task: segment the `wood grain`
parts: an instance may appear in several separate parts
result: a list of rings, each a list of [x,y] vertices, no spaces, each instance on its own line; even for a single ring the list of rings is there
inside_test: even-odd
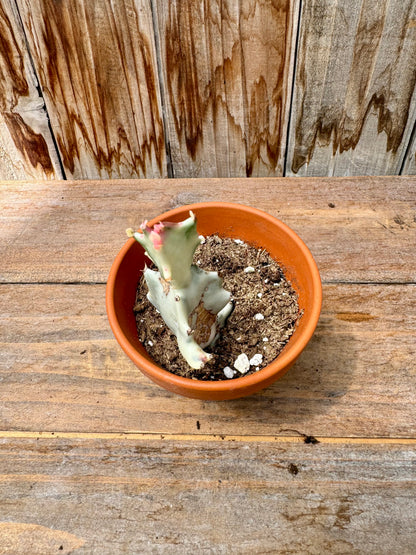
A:
[[[84,0],[55,2],[51,0],[17,0],[57,143],[68,178],[98,178],[157,177],[167,175],[165,147],[151,9],[149,0],[134,0],[89,2]]]
[[[57,179],[163,177],[168,175],[177,177],[365,175],[416,173],[414,134],[416,118],[416,8],[412,0],[382,0],[375,5],[371,0],[312,0],[301,4],[300,0],[193,1],[133,0],[89,2],[85,0],[3,0],[0,11],[0,179]]]
[[[416,72],[416,5],[410,0],[383,0],[375,4],[369,0],[354,1],[312,0],[303,4],[289,144],[287,175],[351,175],[399,173],[416,117],[416,98],[415,94]]]
[[[415,261],[415,178],[252,179],[248,189],[246,179],[158,180],[0,183],[0,480],[2,495],[0,510],[0,553],[46,555],[60,553],[94,554],[136,553],[285,553],[413,554],[416,541],[414,518],[416,507],[414,460],[416,455],[415,357],[416,298]],[[111,262],[124,240],[124,229],[166,209],[185,203],[219,198],[258,206],[285,220],[303,236],[317,258],[324,280],[324,305],[315,335],[293,368],[277,383],[253,397],[227,402],[203,402],[172,395],[143,377],[118,346],[107,323],[104,299],[106,277]]]
[[[401,173],[403,175],[416,175],[416,122],[413,133],[413,134],[408,146]]]
[[[14,553],[50,554],[75,552],[79,554],[142,553],[190,554],[195,552],[226,553],[367,553],[371,554],[412,553],[416,539],[413,523],[416,506],[414,464],[415,450],[400,446],[389,446],[280,444],[273,449],[261,443],[247,445],[218,442],[202,444],[127,440],[115,442],[108,440],[10,440],[0,442],[0,478],[2,486],[2,506],[7,509],[7,522],[0,526],[0,533],[6,529],[6,538]],[[22,526],[32,533],[23,537]]]
[[[311,342],[292,370],[276,384],[259,394],[246,399],[224,403],[204,402],[182,398],[166,392],[141,375],[116,343],[107,323],[104,302],[104,285],[0,285],[1,338],[0,351],[0,430],[14,430],[62,432],[143,432],[171,434],[265,435],[269,436],[308,435],[323,437],[414,437],[416,432],[416,413],[414,391],[416,345],[414,341],[416,290],[415,285],[397,286],[340,284],[324,286],[324,305],[319,325]]]
[[[0,168],[0,179],[24,179],[37,178],[58,179],[62,177],[59,161],[48,125],[48,120],[42,97],[37,89],[38,85],[31,63],[19,17],[12,0],[4,0],[0,6]]]
[[[316,258],[323,280],[329,282],[416,283],[415,247],[416,243],[416,201],[414,178],[386,177],[381,179],[366,178],[336,179],[259,179],[253,187],[246,187],[246,179],[220,180],[164,180],[32,183],[3,183],[0,192],[0,253],[2,261],[0,282],[106,282],[111,263],[125,241],[124,230],[128,227],[138,228],[143,219],[153,217],[170,208],[192,202],[215,200],[239,202],[260,208],[281,219],[299,233]]]
[[[282,175],[288,121],[294,50],[299,3],[286,0],[273,1],[253,0],[242,3],[229,0],[208,2],[171,1],[167,7],[162,0],[156,0],[154,4],[156,8],[167,117],[167,124],[174,174],[178,177],[202,177]]]

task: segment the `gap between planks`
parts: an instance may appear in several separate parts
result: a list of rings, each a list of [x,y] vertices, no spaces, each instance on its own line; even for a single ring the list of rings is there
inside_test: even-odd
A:
[[[117,440],[127,440],[142,441],[151,440],[209,442],[214,441],[250,443],[297,443],[348,444],[381,445],[385,444],[416,445],[416,438],[362,437],[316,437],[303,434],[288,436],[250,435],[197,434],[150,433],[144,432],[103,432],[99,433],[89,432],[40,432],[18,431],[0,431],[0,439],[52,439]]]
[[[46,286],[77,286],[77,285],[101,286],[106,285],[107,281],[99,280],[101,281],[81,281],[76,281],[0,281],[0,286],[8,285],[25,286],[31,285]],[[416,281],[364,281],[366,280],[359,281],[355,280],[351,281],[337,280],[328,280],[322,279],[322,285],[358,285],[381,286],[412,286],[416,285]]]

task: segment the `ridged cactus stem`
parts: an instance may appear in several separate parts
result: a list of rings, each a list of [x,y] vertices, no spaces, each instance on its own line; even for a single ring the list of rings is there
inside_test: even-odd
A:
[[[166,324],[177,338],[179,350],[192,368],[199,369],[213,356],[203,350],[215,342],[219,334],[219,330],[224,324],[233,307],[230,293],[224,290],[217,272],[207,272],[192,264],[193,255],[201,240],[198,236],[195,215],[190,211],[190,217],[179,223],[162,222],[150,228],[145,221],[141,226],[141,231],[127,230],[128,237],[133,237],[142,245],[150,259],[154,262],[159,271],[145,268],[144,275],[149,291],[147,297],[159,312]]]

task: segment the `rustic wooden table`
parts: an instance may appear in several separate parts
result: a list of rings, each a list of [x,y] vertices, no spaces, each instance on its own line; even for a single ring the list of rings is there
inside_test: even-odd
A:
[[[404,177],[373,178],[178,180],[0,183],[1,276],[0,431],[0,554],[235,553],[321,553],[414,554],[416,542],[416,390],[415,385],[416,178]],[[125,240],[124,229],[179,204],[216,199],[240,202],[266,210],[289,224],[307,242],[320,268],[324,289],[323,313],[313,339],[293,369],[270,388],[252,397],[230,402],[205,402],[178,397],[161,389],[140,374],[116,343],[107,323],[104,301],[105,283],[112,260]]]

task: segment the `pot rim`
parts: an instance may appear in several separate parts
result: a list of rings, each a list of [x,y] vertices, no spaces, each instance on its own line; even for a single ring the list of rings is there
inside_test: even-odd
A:
[[[128,239],[115,258],[110,270],[106,288],[106,306],[109,323],[117,341],[124,351],[135,364],[158,383],[167,383],[176,388],[197,392],[226,392],[249,388],[261,383],[272,380],[294,363],[312,337],[320,316],[322,301],[322,286],[318,267],[309,249],[301,238],[286,224],[277,218],[260,209],[245,204],[217,201],[209,201],[182,205],[161,214],[149,221],[149,226],[176,215],[184,211],[195,211],[201,208],[225,208],[236,209],[256,215],[278,225],[298,246],[307,261],[311,275],[313,294],[313,303],[309,313],[309,318],[301,334],[293,345],[289,341],[281,353],[267,366],[255,373],[227,380],[216,380],[211,382],[179,376],[162,368],[139,353],[126,337],[119,323],[114,304],[114,288],[117,275],[121,264],[126,254],[135,242],[134,238]]]

